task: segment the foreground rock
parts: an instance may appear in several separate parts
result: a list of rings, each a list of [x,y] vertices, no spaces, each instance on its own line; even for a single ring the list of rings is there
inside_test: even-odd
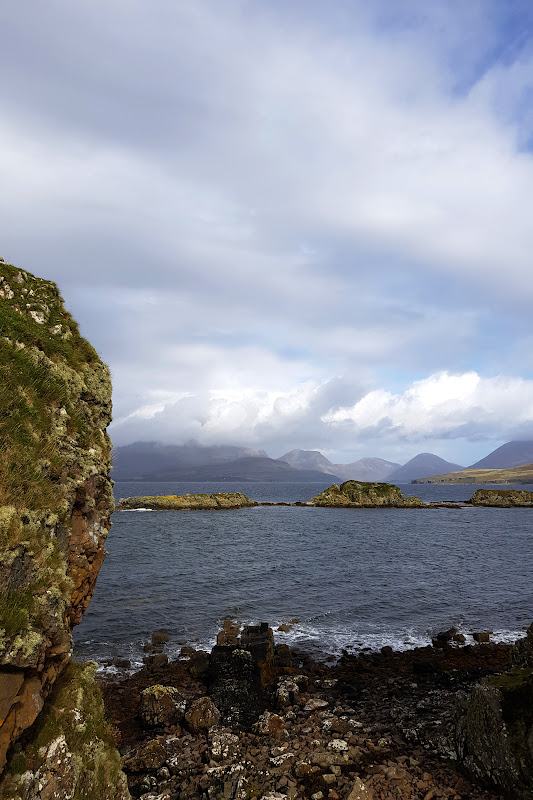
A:
[[[350,480],[339,485],[334,484],[311,500],[307,505],[311,505],[323,507],[343,507],[362,508],[377,507],[416,508],[425,507],[424,503],[417,497],[405,497],[399,487],[385,483],[368,483]]]
[[[116,510],[120,511],[146,508],[156,510],[206,510],[237,509],[256,506],[257,504],[242,493],[189,494],[178,496],[174,495],[162,496],[153,496],[122,498],[116,506]]]
[[[516,666],[502,674],[485,678],[473,691],[460,702],[456,733],[459,762],[471,775],[486,785],[503,792],[517,800],[529,800],[533,794],[533,627],[531,625],[525,638],[516,643],[511,652],[511,661]]]
[[[80,622],[94,591],[96,579],[105,554],[104,545],[113,508],[112,487],[109,477],[111,444],[105,429],[111,419],[111,386],[109,372],[91,346],[80,335],[54,284],[7,264],[0,263],[0,473],[0,773],[8,759],[8,769],[16,775],[27,750],[16,752],[14,746],[26,730],[44,716],[55,718],[49,701],[44,705],[70,658],[72,626]],[[62,753],[61,763],[66,764],[77,737],[61,739],[60,726],[41,727],[37,757],[45,760],[35,766],[35,782],[24,789],[24,800],[39,796],[61,797],[59,771],[49,772],[49,783],[56,788],[47,790],[46,764]],[[89,786],[103,765],[97,759],[87,760],[84,780]],[[79,708],[82,718],[91,726],[90,708]],[[115,796],[100,783],[102,798]],[[84,677],[84,687],[93,681],[90,670]],[[0,796],[6,796],[0,779]],[[74,762],[80,756],[72,751]]]
[[[522,490],[497,490],[478,489],[474,493],[470,501],[473,506],[481,506],[507,508],[516,507],[533,507],[533,492]]]
[[[116,729],[132,796],[146,800],[165,797],[171,800],[245,800],[250,797],[265,800],[437,800],[494,800],[502,795],[486,791],[457,769],[455,704],[458,697],[470,691],[482,677],[507,669],[511,647],[492,644],[423,648],[403,653],[390,652],[351,656],[347,654],[333,666],[315,662],[304,654],[274,645],[267,625],[240,632],[228,624],[211,656],[188,650],[189,657],[156,670],[147,668],[125,680],[104,685],[105,700]],[[140,719],[144,693],[150,685],[174,687],[185,701],[186,711],[179,723],[148,728]],[[247,654],[241,675],[235,665],[243,653]],[[221,689],[220,677],[230,689],[231,702]],[[231,668],[225,669],[220,653],[223,648]],[[248,707],[254,712],[247,718],[237,711]],[[252,661],[258,670],[249,670]]]

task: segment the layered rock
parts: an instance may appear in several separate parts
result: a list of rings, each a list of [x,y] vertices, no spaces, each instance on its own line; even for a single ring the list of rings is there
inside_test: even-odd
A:
[[[237,509],[256,506],[256,502],[251,500],[242,492],[232,493],[197,494],[157,496],[150,496],[122,498],[117,505],[117,511],[141,509],[164,510],[208,510]]]
[[[363,508],[374,507],[417,508],[426,506],[418,497],[405,497],[399,487],[385,483],[369,483],[350,480],[343,483],[339,486],[334,484],[309,501],[308,505],[328,507],[342,507]]]
[[[105,429],[111,418],[111,385],[109,371],[89,344],[81,337],[54,284],[2,263],[0,267],[0,754],[0,772],[4,766],[9,749],[38,716],[54,684],[70,659],[72,626],[79,623],[93,593],[97,576],[105,555],[104,544],[109,528],[113,503],[110,477],[110,441]]]
[[[472,505],[504,508],[513,507],[533,507],[533,492],[522,490],[515,490],[477,489],[474,493],[470,501]]]

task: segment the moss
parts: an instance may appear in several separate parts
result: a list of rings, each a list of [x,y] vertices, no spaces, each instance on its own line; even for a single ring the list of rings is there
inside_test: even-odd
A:
[[[26,768],[26,757],[23,751],[15,754],[11,760],[9,767],[9,771],[12,775],[25,773]]]

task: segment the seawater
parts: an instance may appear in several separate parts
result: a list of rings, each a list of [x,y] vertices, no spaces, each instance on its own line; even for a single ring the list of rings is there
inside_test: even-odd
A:
[[[231,618],[248,624],[267,620],[272,626],[298,619],[290,633],[276,633],[277,640],[312,651],[319,656],[391,645],[398,650],[429,643],[432,634],[454,625],[467,634],[477,630],[494,630],[496,640],[514,640],[533,620],[533,584],[530,577],[533,554],[533,509],[445,509],[431,510],[259,507],[232,511],[116,512],[106,545],[109,552],[99,576],[94,596],[75,635],[75,656],[80,659],[91,658],[101,662],[114,657],[127,657],[140,664],[143,645],[154,630],[165,629],[169,634],[168,654],[174,658],[185,643],[209,649],[224,618]],[[241,483],[116,483],[115,497],[241,490],[257,501],[290,502],[309,499],[328,486],[319,484]],[[404,494],[415,494],[425,500],[467,500],[478,486],[403,485]]]

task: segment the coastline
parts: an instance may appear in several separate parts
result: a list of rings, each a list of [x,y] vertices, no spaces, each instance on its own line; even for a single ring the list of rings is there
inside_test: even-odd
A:
[[[248,679],[251,661],[244,660],[236,626],[226,623],[210,655],[187,646],[177,661],[167,662],[163,643],[153,645],[143,669],[130,676],[99,677],[133,797],[141,797],[149,790],[157,797],[199,798],[221,796],[232,798],[309,798],[335,800],[342,798],[411,800],[437,798],[488,800],[504,797],[493,788],[482,788],[466,773],[457,749],[457,718],[460,698],[486,676],[503,673],[511,664],[512,645],[492,643],[454,646],[442,638],[438,647],[428,646],[400,652],[384,647],[381,652],[344,654],[335,663],[318,661],[304,650],[277,644],[268,670],[258,671],[262,688]],[[265,625],[255,627],[244,648],[264,659],[269,640]],[[173,717],[166,701],[153,702],[154,685],[162,699],[168,692],[182,704]],[[224,710],[224,696],[231,696],[231,709]],[[147,696],[151,698],[150,717],[145,710]]]

